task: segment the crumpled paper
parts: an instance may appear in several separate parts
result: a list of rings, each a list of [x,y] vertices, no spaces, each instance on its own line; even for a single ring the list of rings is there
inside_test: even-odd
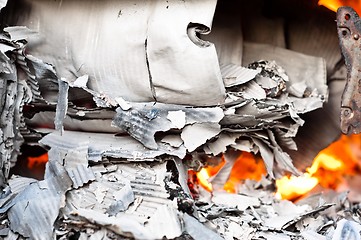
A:
[[[300,115],[320,107],[327,98],[323,60],[267,45],[244,44],[242,61],[223,62],[219,67],[214,45],[199,37],[209,32],[216,3],[214,0],[169,2],[157,1],[53,1],[27,0],[22,2],[31,6],[27,15],[7,24],[17,26],[5,28],[0,47],[0,71],[7,77],[2,79],[3,105],[1,122],[5,127],[1,128],[4,141],[1,159],[4,188],[10,159],[14,159],[24,136],[36,133],[41,145],[50,149],[44,180],[40,181],[12,177],[0,198],[0,209],[4,216],[8,238],[18,235],[32,239],[49,239],[56,236],[65,239],[76,231],[82,236],[115,234],[119,236],[146,239],[177,238],[184,232],[194,237],[227,238],[269,237],[272,231],[287,239],[286,230],[306,219],[332,205],[324,205],[286,217],[279,212],[273,214],[269,193],[257,196],[218,193],[204,197],[213,203],[196,206],[186,185],[187,175],[182,160],[195,156],[218,157],[231,149],[252,152],[263,157],[269,177],[277,177],[285,170],[297,175],[291,159],[284,149],[297,149],[293,139],[303,122]],[[232,159],[228,157],[228,163],[214,180],[220,185],[232,169]],[[41,216],[36,223],[32,217],[40,211]],[[278,217],[277,225],[270,219]],[[262,227],[267,230],[256,234]],[[269,210],[264,217],[263,209]]]

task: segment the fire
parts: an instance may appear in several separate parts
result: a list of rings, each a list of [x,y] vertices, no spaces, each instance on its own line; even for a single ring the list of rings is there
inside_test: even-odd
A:
[[[232,193],[236,193],[236,188],[238,184],[247,179],[256,180],[260,180],[262,176],[266,174],[266,170],[263,162],[261,159],[257,159],[253,154],[246,152],[240,152],[239,156],[236,158],[227,181],[225,183],[222,190]],[[223,155],[221,163],[215,166],[208,166],[202,169],[198,172],[196,174],[199,183],[202,187],[211,192],[216,189],[211,182],[213,177],[215,176],[226,163],[224,156]]]
[[[361,135],[355,135],[353,136],[343,136],[337,141],[332,144],[327,148],[321,151],[315,158],[311,167],[307,168],[305,174],[299,177],[291,176],[286,176],[276,181],[277,191],[276,195],[284,199],[294,200],[309,192],[318,185],[327,188],[337,190],[338,186],[345,182],[345,176],[351,176],[360,173],[358,161],[354,153],[356,147],[360,152],[361,140]]]
[[[321,152],[321,153],[317,155],[311,167],[306,169],[306,173],[299,177],[291,176],[286,176],[280,179],[276,180],[277,193],[275,194],[280,198],[292,200],[297,198],[307,193],[320,183],[320,180],[323,184],[327,183],[320,177],[316,177],[319,169],[324,169],[329,171],[329,172],[341,170],[343,169],[343,164],[340,160]]]
[[[207,190],[211,192],[213,191],[213,189],[212,184],[208,181],[210,176],[208,172],[205,168],[203,168],[198,172],[196,174],[197,178],[199,181],[200,185],[206,189]]]
[[[299,177],[291,176],[286,176],[276,181],[277,192],[276,194],[279,198],[286,199],[293,199],[296,197],[302,196],[311,190],[319,183],[318,179],[314,177],[310,174],[309,173],[305,173],[304,175]]]
[[[47,164],[48,159],[48,155],[49,154],[45,153],[41,155],[36,157],[30,157],[30,156],[27,158],[28,162],[27,161],[27,166],[29,169],[33,169],[41,165],[45,165],[46,162]]]
[[[297,200],[311,191],[317,186],[320,188],[337,190],[343,186],[347,185],[347,178],[351,176],[361,175],[361,134],[357,135],[343,136],[318,154],[314,160],[311,166],[306,169],[304,174],[298,177],[294,176],[284,176],[283,178],[276,180],[276,184],[277,190],[276,194],[279,198],[291,200]],[[259,158],[250,153],[244,152],[237,152],[240,154],[235,156],[234,164],[231,164],[231,170],[228,170],[229,176],[224,185],[220,186],[213,181],[219,171],[227,167],[226,164],[229,164],[229,158],[227,162],[224,155],[221,162],[218,161],[214,166],[208,166],[197,172],[190,173],[195,176],[199,185],[211,193],[213,191],[224,190],[231,193],[237,193],[237,185],[242,184],[244,180],[249,179],[256,180],[260,180],[262,176],[266,174],[265,166]]]
[[[344,6],[349,6],[353,8],[357,12],[360,14],[361,12],[361,4],[360,0],[319,0],[317,5],[321,5],[326,7],[335,12],[336,12],[339,7]]]

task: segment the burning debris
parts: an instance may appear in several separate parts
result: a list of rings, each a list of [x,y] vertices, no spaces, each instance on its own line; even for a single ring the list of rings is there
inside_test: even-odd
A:
[[[274,180],[287,173],[300,174],[287,151],[298,150],[294,138],[304,122],[300,115],[322,107],[328,96],[326,81],[326,64],[324,59],[261,43],[242,42],[242,51],[237,61],[229,61],[224,47],[217,48],[200,36],[210,32],[216,1],[79,1],[26,1],[1,2],[3,20],[8,27],[3,29],[0,44],[3,101],[1,124],[2,139],[0,161],[2,167],[0,185],[3,189],[0,199],[1,228],[0,235],[6,239],[116,239],[120,238],[151,239],[174,239],[179,237],[190,239],[344,239],[345,233],[359,238],[360,217],[357,207],[348,202],[346,195],[330,194],[323,196],[312,196],[296,204],[276,197]],[[9,178],[10,167],[15,164],[23,141],[30,145],[39,145],[49,151],[34,162],[47,160],[44,179],[40,180],[13,175]],[[251,176],[239,175],[248,168],[258,173]]]

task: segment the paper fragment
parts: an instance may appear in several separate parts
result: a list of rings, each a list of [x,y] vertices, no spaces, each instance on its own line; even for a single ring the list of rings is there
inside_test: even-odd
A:
[[[130,231],[135,235],[143,233],[147,233],[149,238],[154,239],[161,239],[164,235],[175,238],[181,234],[181,226],[178,217],[178,213],[173,201],[169,199],[169,195],[164,184],[168,174],[165,162],[149,164],[143,162],[142,164],[124,163],[115,164],[118,167],[114,170],[102,173],[102,177],[93,182],[88,185],[78,189],[74,189],[68,192],[66,202],[66,206],[62,212],[73,221],[79,221],[78,217],[74,215],[79,209],[91,209],[97,213],[93,217],[98,214],[102,221],[100,222],[96,219],[86,217],[89,221],[104,225],[112,224],[129,218],[133,222]],[[123,236],[129,236],[123,225],[119,224],[108,229],[116,228],[117,233]],[[115,216],[109,218],[105,213]],[[140,233],[132,232],[140,229]],[[94,189],[103,189],[97,191]],[[165,225],[168,225],[165,231]],[[128,205],[133,202],[135,204]],[[99,192],[101,196],[98,196]]]
[[[82,186],[90,181],[95,180],[95,178],[94,174],[91,169],[86,166],[82,165],[80,165],[74,168],[68,169],[67,170],[68,174],[71,179],[72,179],[73,185],[74,188],[78,188]]]
[[[170,206],[164,205],[160,205],[157,209],[153,216],[149,219],[147,226],[148,229],[152,229],[152,233],[154,234],[155,238],[160,239],[165,236],[166,238],[171,239],[180,236],[182,233],[182,231],[177,212],[177,210]]]
[[[286,84],[289,80],[288,76],[283,68],[274,61],[266,61],[262,60],[256,62],[250,63],[248,67],[252,69],[257,69],[261,71],[256,78],[256,82],[263,88],[265,89],[268,97],[279,97],[282,93],[286,91]]]
[[[20,236],[19,234],[12,232],[14,231],[9,231],[8,235],[5,237],[4,236],[4,240],[17,240],[21,237]]]
[[[257,146],[250,140],[244,139],[238,139],[235,144],[231,146],[234,148],[234,149],[247,152],[251,152],[255,153],[255,154],[259,152],[259,150]]]
[[[71,187],[71,181],[62,166],[54,162],[49,162],[48,167],[48,174],[46,175],[44,180],[35,182],[29,185],[13,199],[8,203],[1,207],[1,212],[7,211],[9,221],[11,222],[10,227],[14,232],[19,232],[22,236],[34,239],[50,239],[54,235],[53,230],[53,226],[65,198],[65,192]],[[49,154],[49,160],[51,159],[55,161],[56,156],[52,154]],[[37,221],[34,222],[34,216],[37,216]]]
[[[16,41],[14,42],[21,40],[28,40],[29,37],[32,37],[37,35],[39,34],[35,31],[31,30],[25,26],[11,26],[13,27],[8,27],[4,28],[4,31],[8,33],[9,33],[11,42],[12,41]],[[2,7],[2,2],[0,2],[0,10]]]
[[[319,95],[320,98],[327,96],[327,90],[325,75],[326,77],[325,71],[326,72],[324,59],[306,55],[296,52],[285,49],[264,44],[245,43],[244,48],[244,52],[243,59],[245,64],[251,63],[260,59],[271,60],[275,61],[276,63],[284,68],[287,73],[289,77],[289,84],[291,85],[297,82],[304,82],[312,89],[318,89],[320,94]]]
[[[66,150],[67,154],[64,157],[64,165],[65,169],[67,172],[73,183],[73,188],[78,188],[90,182],[91,181],[95,180],[95,176],[92,170],[88,165],[88,158],[87,156],[88,152],[88,148],[84,146],[80,147]]]
[[[267,146],[267,145],[260,140],[256,138],[253,139],[254,142],[258,147],[263,160],[265,164],[266,170],[267,168],[267,173],[269,174],[271,178],[274,178],[273,168],[274,164],[274,156],[272,152]]]
[[[290,240],[293,239],[289,236],[285,234],[279,233],[263,232],[259,234],[259,236],[265,239],[270,240]]]
[[[312,111],[318,108],[321,108],[323,104],[321,103],[317,97],[311,97],[304,99],[294,99],[291,97],[289,98],[293,100],[292,101],[294,108],[298,111],[296,112],[302,113]]]
[[[36,179],[24,177],[16,176],[13,175],[8,181],[9,189],[12,192],[10,193],[16,194],[20,192],[25,189],[28,185],[37,181]]]
[[[117,108],[117,113],[113,121],[113,125],[118,127],[123,130],[128,132],[131,136],[140,142],[149,149],[157,149],[158,145],[154,136],[157,132],[165,132],[171,129],[175,125],[167,119],[169,112],[182,111],[185,115],[185,124],[187,125],[195,123],[217,123],[224,117],[222,109],[218,107],[208,108],[194,108],[177,105],[165,104],[158,103],[154,104],[148,103],[138,104],[133,103],[131,110],[125,111],[120,108]],[[178,124],[182,125],[183,123]]]
[[[284,225],[285,225],[291,221],[299,216],[299,214],[290,212],[288,215],[277,216],[267,219],[264,222],[265,226],[275,229],[282,229]]]
[[[335,205],[336,204],[330,203],[325,203],[313,209],[301,214],[297,217],[295,218],[291,221],[285,224],[282,228],[282,229],[286,229],[303,219],[309,216],[323,211]]]
[[[181,139],[180,135],[176,135],[172,134],[174,135],[167,135],[163,137],[161,141],[165,143],[168,143],[170,146],[175,147],[179,147],[183,144],[183,140]]]
[[[54,195],[54,191],[44,189],[40,189],[39,186],[32,184],[20,195],[18,199],[15,199],[16,203],[8,212],[8,216],[11,223],[11,227],[14,231],[19,232],[22,236],[31,238],[32,239],[47,239],[52,238],[53,234],[53,225],[57,217],[61,202],[61,200],[58,195]],[[38,224],[31,224],[34,216],[37,216],[37,220]],[[19,198],[24,198],[26,195],[26,199],[20,200]],[[40,213],[38,209],[42,209]]]
[[[109,240],[112,238],[109,238],[107,233],[109,232],[104,228],[100,229],[102,230],[97,231],[94,233],[89,234],[87,239],[88,240],[98,240],[100,239],[105,240]]]
[[[187,193],[190,197],[191,194],[188,185],[188,167],[184,164],[182,159],[176,158],[174,158],[173,161],[175,164],[178,174],[178,181],[183,191]]]
[[[3,236],[1,237],[6,236],[9,234],[10,230],[9,228],[2,228],[4,229],[0,229],[0,236]]]
[[[1,0],[0,3],[0,10],[6,6],[7,2],[7,0]]]
[[[265,89],[269,89],[276,88],[278,86],[277,82],[269,77],[259,76],[257,78],[256,76],[256,81],[261,87]]]
[[[277,214],[281,216],[283,216],[291,214],[302,214],[309,210],[309,206],[307,205],[297,205],[292,202],[287,200],[283,200],[283,201],[273,204],[274,209]]]
[[[266,93],[264,89],[259,85],[255,82],[248,82],[246,85],[246,89],[245,87],[244,92],[241,93],[243,97],[243,98],[248,99],[262,99],[266,98]]]
[[[20,147],[24,140],[24,139],[21,133],[27,130],[22,112],[22,109],[25,103],[30,101],[32,97],[32,93],[28,84],[23,78],[19,80],[18,72],[16,68],[16,64],[23,64],[23,54],[24,44],[16,44],[12,42],[8,42],[8,43],[18,47],[12,53],[14,57],[11,59],[6,56],[4,52],[0,52],[0,69],[1,77],[0,81],[1,109],[0,107],[1,112],[0,125],[2,126],[0,130],[0,137],[2,140],[0,146],[0,186],[4,187],[5,182],[8,177],[11,166],[15,164],[17,156],[20,152]]]
[[[186,122],[186,113],[180,110],[178,111],[169,111],[168,114],[167,119],[169,119],[170,120],[172,124],[172,128],[181,129],[185,126]]]
[[[218,137],[214,142],[210,142],[205,145],[204,150],[206,154],[212,154],[215,156],[221,153],[226,151],[227,147],[227,146],[234,145],[236,141],[236,139],[240,137],[242,135],[235,133],[221,133]]]
[[[321,235],[314,231],[310,230],[305,230],[307,231],[303,231],[300,233],[303,238],[305,238],[305,240],[327,240],[326,236]]]
[[[184,214],[183,219],[184,219],[185,229],[188,234],[192,236],[193,239],[206,240],[210,239],[219,240],[224,239],[219,236],[219,235],[207,228],[196,219],[192,217],[187,214]]]
[[[219,169],[217,173],[208,180],[212,185],[214,191],[221,190],[222,190],[228,180],[233,167],[236,161],[241,155],[242,153],[237,151],[229,150],[223,154],[223,158],[225,161],[224,165]]]
[[[293,164],[292,165],[292,160],[288,154],[282,150],[280,146],[278,144],[273,133],[269,130],[266,132],[268,132],[269,138],[272,145],[271,149],[272,148],[275,159],[280,166],[284,169],[296,175],[296,176],[300,174],[299,170],[295,168]]]
[[[185,148],[180,147],[176,149],[166,144],[158,143],[160,149],[156,150],[151,150],[147,149],[140,143],[129,136],[121,136],[115,137],[110,134],[92,133],[69,131],[64,131],[62,136],[54,132],[47,135],[40,141],[41,144],[61,149],[70,149],[81,146],[88,146],[88,160],[94,162],[98,162],[108,157],[110,158],[127,159],[131,161],[148,160],[154,160],[155,157],[165,154],[182,158],[185,156],[186,152]]]
[[[89,76],[88,75],[84,75],[82,76],[77,78],[74,82],[73,84],[72,82],[72,86],[80,88],[87,88],[87,83],[89,79]]]
[[[77,209],[71,214],[84,218],[90,222],[98,225],[103,226],[113,231],[118,234],[136,238],[139,239],[153,239],[152,235],[137,222],[135,220],[125,217],[119,217],[117,218],[113,217],[109,217],[106,215],[93,210],[81,209]]]
[[[262,70],[256,70],[247,68],[233,64],[224,64],[220,66],[221,71],[223,80],[225,85],[225,87],[230,87],[243,84],[255,78],[258,73]]]
[[[68,95],[69,85],[66,81],[62,80],[60,80],[58,81],[59,89],[58,100],[56,108],[56,114],[54,122],[55,128],[57,130],[62,134],[63,130],[63,120],[66,116],[68,105]]]
[[[219,205],[224,205],[228,207],[237,207],[238,210],[243,211],[252,206],[258,206],[260,205],[260,201],[256,198],[243,195],[227,193],[228,192],[215,192],[212,198],[212,202],[213,202]]]
[[[8,52],[9,51],[13,51],[17,49],[13,46],[7,44],[1,43],[0,44],[0,51],[4,53]]]
[[[361,226],[360,224],[353,221],[350,221],[345,219],[341,219],[337,224],[337,225],[336,229],[332,238],[332,240],[360,240],[361,238],[360,236]]]
[[[115,201],[113,204],[112,203],[107,211],[107,212],[109,215],[110,216],[114,216],[121,211],[123,211],[127,210],[130,204],[134,202],[135,199],[134,194],[129,182],[126,182],[125,186],[121,189],[122,190],[117,191],[113,194]]]
[[[131,109],[132,106],[131,105],[129,102],[125,101],[122,97],[117,97],[119,98],[115,98],[115,100],[119,105],[121,108],[121,109],[126,111],[130,109]]]
[[[286,133],[280,129],[279,128],[275,128],[274,131],[274,133],[277,137],[277,139],[280,145],[286,147],[291,150],[297,150],[297,146],[295,142],[292,138],[293,136],[294,138],[293,133],[286,132]]]
[[[63,1],[60,7],[58,3],[27,0],[17,4],[13,14],[20,14],[20,9],[26,6],[28,10],[28,14],[12,24],[23,25],[39,30],[40,40],[30,42],[30,52],[56,67],[59,76],[65,78],[72,83],[78,77],[89,73],[89,87],[96,92],[105,93],[113,100],[119,96],[129,101],[144,102],[153,101],[201,106],[221,104],[224,100],[225,92],[219,68],[215,46],[210,43],[202,45],[202,40],[197,37],[192,38],[192,34],[205,34],[209,32],[212,24],[212,20],[217,0],[175,2],[153,1],[152,2],[142,1],[94,1],[87,3],[83,1]],[[164,26],[164,19],[168,19],[169,25]],[[108,34],[108,29],[113,29],[112,34]],[[160,27],[164,29],[163,33],[159,32]],[[128,24],[138,22],[132,27]],[[77,22],[83,24],[74,24],[74,18]],[[207,87],[209,91],[201,91]],[[94,46],[94,39],[98,39]],[[123,39],[126,34],[129,38]],[[126,46],[121,48],[115,46]]]
[[[63,127],[68,130],[73,131],[94,132],[115,134],[115,133],[119,132],[119,129],[111,126],[112,119],[115,113],[102,110],[85,111],[81,110],[74,113],[72,109],[68,108],[68,113],[66,117],[63,121]],[[44,126],[49,128],[48,132],[55,128],[54,123],[55,116],[55,112],[46,111],[37,113],[30,119],[25,119],[28,126],[40,132],[44,132]],[[104,117],[99,119],[100,116]],[[38,128],[41,127],[41,129]]]
[[[209,34],[214,12],[216,5],[216,1],[212,0],[196,2],[189,1],[179,2],[159,3],[157,10],[152,17],[148,28],[149,60],[150,72],[156,93],[157,101],[166,102],[170,100],[174,103],[191,104],[196,106],[223,103],[225,92],[219,68],[215,46],[211,43],[202,40],[196,35]],[[164,28],[164,19],[171,19],[172,24],[168,25],[168,31],[175,34],[159,33],[159,27]],[[202,91],[207,88],[213,88],[207,94]],[[189,19],[189,16],[198,16],[194,18]],[[188,37],[190,41],[183,41]],[[185,35],[185,29],[187,29],[187,35]],[[202,79],[208,79],[207,83]],[[214,69],[210,68],[212,66],[216,67]],[[174,81],[169,81],[170,77]],[[178,18],[174,18],[175,14]],[[183,95],[187,92],[187,96]],[[191,97],[191,101],[187,100]]]
[[[56,103],[58,99],[58,82],[59,80],[54,68],[52,65],[48,64],[37,58],[31,55],[26,55],[26,64],[28,69],[22,69],[28,73],[28,82],[32,83],[29,84],[33,93],[35,100],[45,100],[50,103]]]
[[[216,123],[206,123],[200,124],[196,123],[191,125],[187,125],[183,130],[181,134],[181,137],[184,143],[184,145],[190,152],[195,150],[195,149],[203,144],[208,140],[214,137],[218,134],[220,133],[220,125]]]
[[[299,98],[302,98],[304,95],[307,89],[307,86],[305,82],[299,81],[301,82],[294,83],[288,87],[288,92],[293,95]]]

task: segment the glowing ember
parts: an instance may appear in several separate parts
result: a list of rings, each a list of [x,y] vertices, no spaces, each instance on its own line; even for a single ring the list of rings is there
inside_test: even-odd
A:
[[[344,6],[349,6],[353,8],[360,14],[361,12],[361,4],[360,0],[319,0],[318,3],[318,5],[320,5],[324,6],[333,11],[336,12],[339,7]]]
[[[48,159],[48,154],[46,153],[37,157],[30,157],[26,158],[28,159],[27,167],[30,169],[33,169],[41,165],[45,165],[47,163]]]

